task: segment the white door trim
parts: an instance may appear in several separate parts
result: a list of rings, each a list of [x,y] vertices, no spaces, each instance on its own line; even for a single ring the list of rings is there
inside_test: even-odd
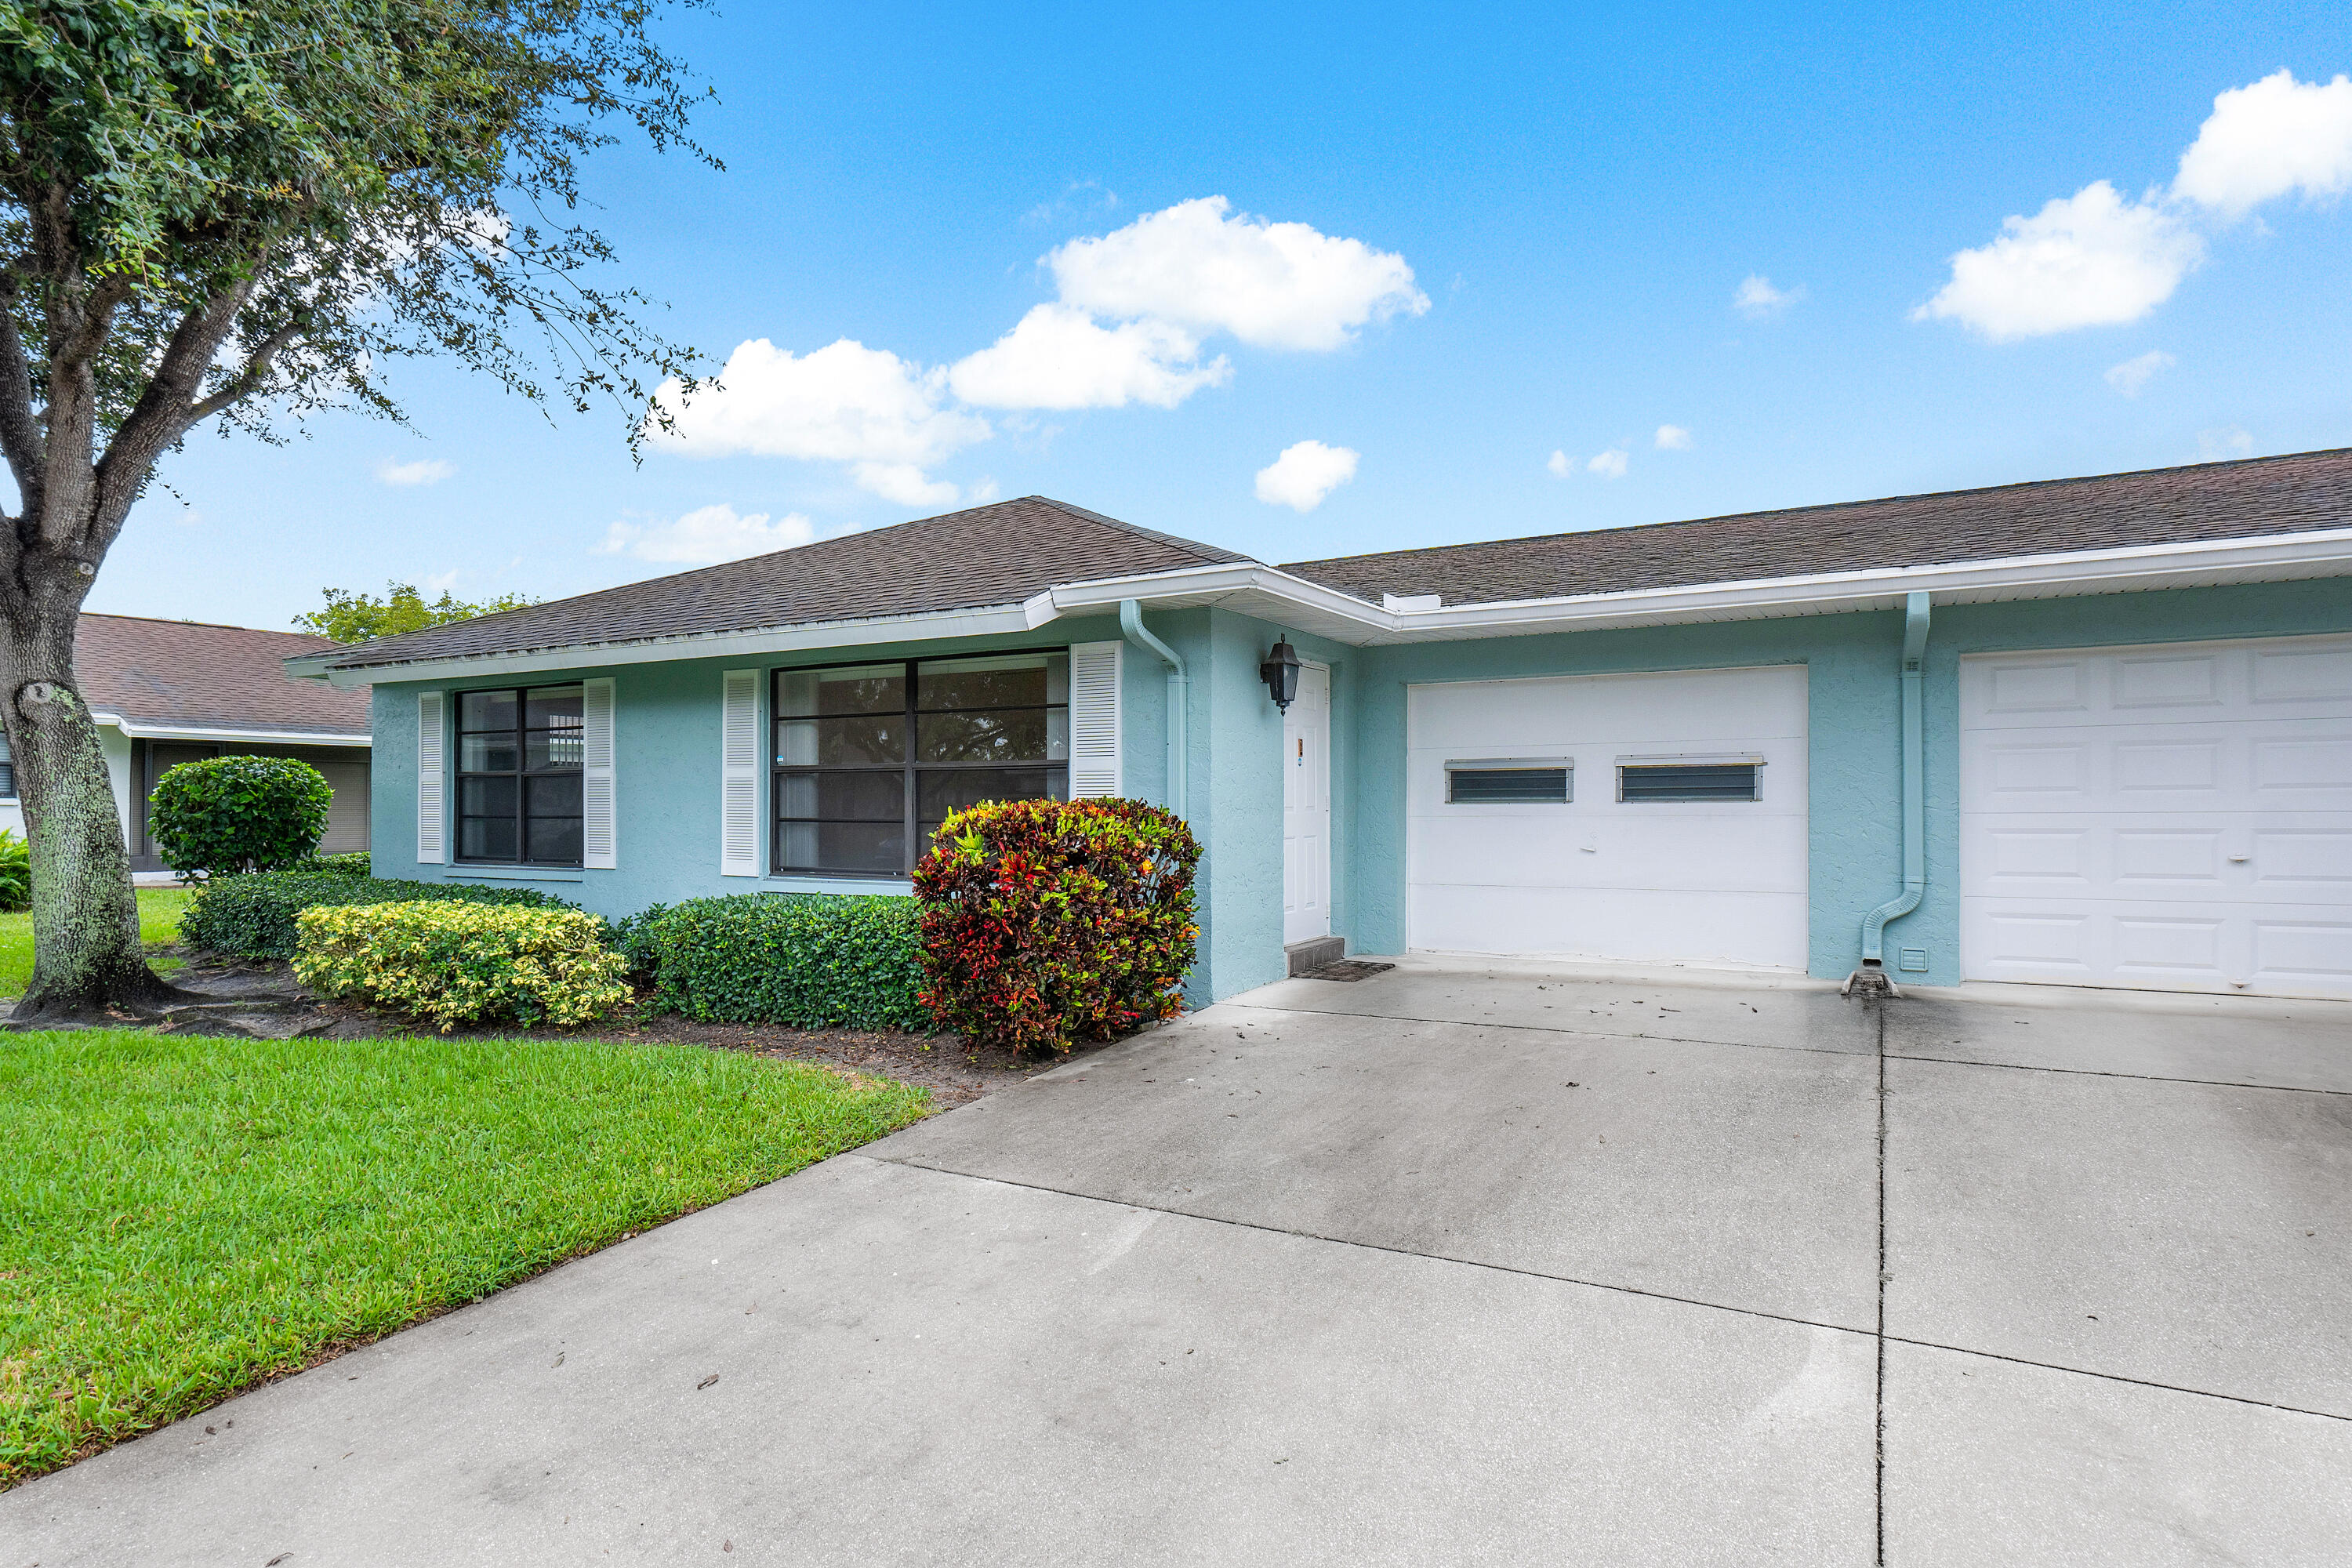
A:
[[[1298,695],[1285,714],[1282,733],[1284,780],[1284,942],[1287,944],[1330,934],[1331,778],[1331,668],[1319,662],[1302,661]]]

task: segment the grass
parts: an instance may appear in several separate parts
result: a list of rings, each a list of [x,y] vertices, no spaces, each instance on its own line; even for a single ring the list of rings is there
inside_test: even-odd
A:
[[[92,1031],[0,1036],[0,1489],[205,1406],[258,1381],[479,1297],[632,1233],[770,1181],[919,1119],[926,1092],[887,1080],[848,1081],[828,1069],[689,1047],[507,1040],[256,1041]]]
[[[33,920],[29,911],[0,913],[0,997],[21,996],[31,977],[34,962]],[[176,941],[179,921],[191,896],[191,889],[183,887],[144,888],[137,889],[142,939],[152,948]],[[151,963],[159,973],[167,973],[182,965],[176,958],[151,956]]]

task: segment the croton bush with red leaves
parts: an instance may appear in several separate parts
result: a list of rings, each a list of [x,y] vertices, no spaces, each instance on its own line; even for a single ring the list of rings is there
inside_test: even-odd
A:
[[[1128,799],[983,803],[947,817],[915,871],[926,982],[921,998],[940,1025],[975,1044],[1066,1053],[1077,1039],[1107,1039],[1182,1010],[1181,985],[1194,960],[1197,929],[1192,885],[1201,848],[1183,821],[1160,807]]]

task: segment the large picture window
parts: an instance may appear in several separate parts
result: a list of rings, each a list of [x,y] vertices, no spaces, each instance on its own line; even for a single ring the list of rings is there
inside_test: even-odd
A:
[[[1067,798],[1069,659],[1064,652],[779,671],[774,675],[774,869],[788,873],[908,876],[940,822],[953,811],[990,799]]]
[[[573,867],[583,863],[583,687],[574,685],[463,692],[458,697],[458,859],[467,861]]]

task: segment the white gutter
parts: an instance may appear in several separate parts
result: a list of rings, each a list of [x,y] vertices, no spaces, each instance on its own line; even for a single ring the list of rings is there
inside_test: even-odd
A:
[[[116,728],[133,739],[175,740],[211,742],[272,743],[367,748],[372,745],[372,735],[365,732],[336,731],[307,731],[158,724],[126,720],[116,714],[93,709],[90,715],[93,722]]]
[[[2199,542],[2046,553],[1958,563],[1843,572],[1422,609],[1387,609],[1281,570],[1253,563],[1227,563],[1059,584],[1018,605],[515,652],[330,669],[331,652],[286,660],[289,674],[352,688],[377,680],[457,679],[610,665],[825,649],[868,642],[926,640],[1034,631],[1070,613],[1115,613],[1124,599],[1169,609],[1225,605],[1354,646],[1528,635],[1571,630],[1901,607],[1912,592],[1930,591],[1940,605],[2204,584],[2352,574],[2352,527],[2244,540]]]

